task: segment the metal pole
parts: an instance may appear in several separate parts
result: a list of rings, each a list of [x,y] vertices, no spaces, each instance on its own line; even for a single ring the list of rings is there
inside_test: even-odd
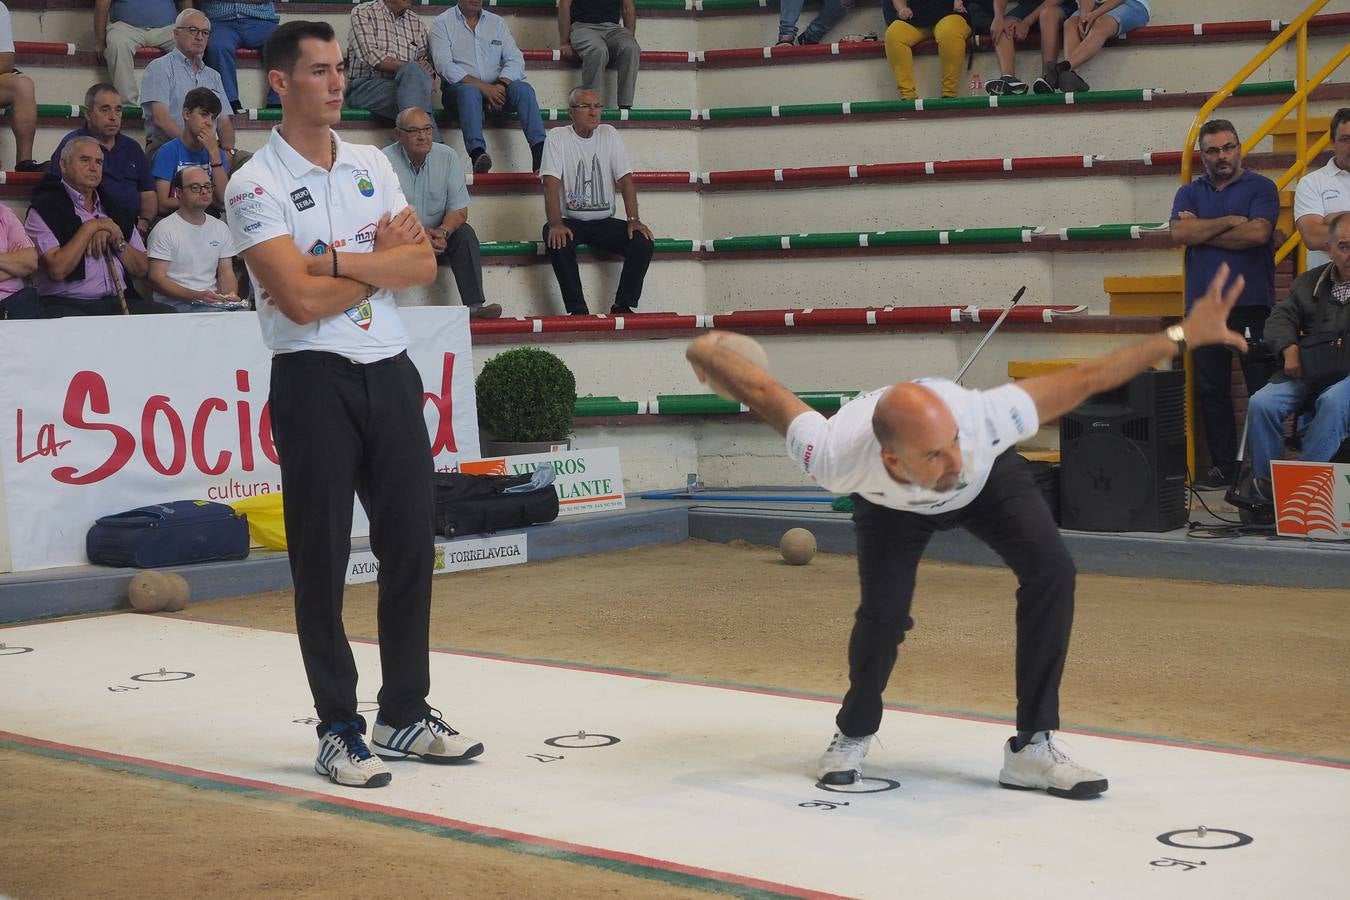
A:
[[[954,381],[959,383],[976,358],[1022,297],[1027,289],[1025,285],[1016,292],[1007,308],[1003,311],[990,329],[985,335],[955,376]]]

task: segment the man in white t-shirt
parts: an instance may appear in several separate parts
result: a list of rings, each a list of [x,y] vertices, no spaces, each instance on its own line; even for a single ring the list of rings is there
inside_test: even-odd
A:
[[[377,147],[344,142],[334,132],[344,100],[343,52],[329,24],[294,19],[276,28],[264,44],[263,65],[270,86],[282,98],[282,121],[268,141],[229,181],[226,207],[231,234],[257,288],[258,320],[273,357],[269,397],[273,435],[280,459],[286,528],[301,652],[320,725],[315,770],[339,784],[366,788],[388,784],[392,776],[380,758],[456,762],[479,755],[484,747],[453,730],[428,704],[430,591],[434,548],[433,461],[423,413],[423,381],[407,354],[407,340],[392,291],[432,283],[437,273],[432,247],[387,158]],[[370,517],[370,547],[380,563],[378,612],[382,683],[372,738],[378,758],[364,741],[366,722],[357,712],[357,669],[343,628],[342,599],[355,495]]]
[[[177,171],[172,178],[172,186],[179,200],[177,211],[161,220],[150,233],[147,249],[149,264],[148,279],[153,289],[154,299],[180,312],[227,311],[248,308],[237,295],[238,284],[232,264],[235,253],[232,239],[225,223],[205,213],[212,202],[214,189],[212,177],[204,167],[188,166]]]
[[[910,614],[917,564],[934,532],[962,527],[996,551],[1017,574],[1017,735],[1006,742],[999,784],[1014,789],[1044,789],[1058,797],[1093,797],[1107,789],[1107,778],[1072,761],[1053,738],[1059,723],[1058,694],[1073,617],[1074,566],[1042,495],[1014,446],[1037,431],[1040,422],[1064,415],[1092,395],[1116,387],[1160,361],[1177,356],[1185,348],[1224,343],[1246,351],[1244,338],[1226,328],[1226,318],[1244,286],[1240,275],[1229,284],[1226,265],[1181,324],[1070,369],[985,391],[968,390],[941,378],[902,382],[852,400],[828,421],[758,367],[724,345],[721,333],[713,331],[691,342],[686,354],[700,380],[713,379],[787,437],[788,454],[827,490],[852,494],[862,596],[849,644],[850,686],[836,720],[838,729],[819,763],[818,778],[826,784],[849,784],[861,779],[861,765],[882,717],[882,696],[902,641],[913,624]]]
[[[551,129],[545,141],[540,172],[543,181],[547,221],[542,231],[547,251],[569,315],[588,315],[577,263],[576,245],[583,243],[622,255],[624,263],[610,314],[632,314],[637,308],[654,247],[651,230],[639,219],[637,195],[630,162],[616,128],[600,123],[602,104],[596,91],[577,87],[568,98],[571,127]],[[615,218],[615,188],[623,195],[627,221]]]
[[[1333,156],[1324,167],[1307,173],[1299,180],[1295,193],[1293,214],[1296,226],[1307,249],[1307,270],[1326,264],[1332,260],[1328,253],[1328,220],[1336,213],[1350,210],[1350,107],[1338,109],[1332,118],[1329,127]]]

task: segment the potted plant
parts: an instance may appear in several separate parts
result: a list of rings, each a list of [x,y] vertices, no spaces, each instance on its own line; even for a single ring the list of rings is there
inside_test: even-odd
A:
[[[569,444],[577,395],[575,377],[566,364],[553,353],[532,346],[502,352],[486,362],[475,383],[475,389],[481,447],[484,456],[493,456],[545,452],[556,446]]]

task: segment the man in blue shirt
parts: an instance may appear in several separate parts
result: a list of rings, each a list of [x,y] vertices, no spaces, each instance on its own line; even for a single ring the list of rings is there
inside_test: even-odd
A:
[[[1205,173],[1177,191],[1170,223],[1172,240],[1185,246],[1185,300],[1187,312],[1206,289],[1221,265],[1226,264],[1232,274],[1245,277],[1245,288],[1228,317],[1229,329],[1260,341],[1274,298],[1274,261],[1272,237],[1279,212],[1279,194],[1272,180],[1242,167],[1242,145],[1234,126],[1226,120],[1214,119],[1200,129],[1199,145]],[[1196,488],[1217,489],[1229,486],[1236,460],[1236,437],[1230,385],[1232,353],[1220,345],[1195,349],[1192,354],[1197,402],[1210,456],[1210,468],[1195,479]],[[1249,397],[1264,385],[1266,374],[1258,366],[1243,364]]]
[[[225,193],[230,169],[226,155],[221,150],[215,127],[215,120],[221,109],[219,98],[208,88],[195,88],[186,95],[183,108],[184,128],[181,136],[163,145],[156,155],[152,165],[159,215],[166,216],[180,209],[179,195],[172,190],[173,176],[184,167],[195,166],[207,170],[214,188],[213,207],[223,210]]]
[[[458,6],[440,15],[431,28],[429,43],[434,65],[443,82],[442,101],[446,110],[456,110],[466,150],[470,156],[475,174],[491,171],[492,159],[485,151],[483,132],[484,109],[499,114],[516,112],[531,149],[533,173],[539,171],[545,137],[545,131],[533,88],[525,82],[524,58],[502,17],[483,10],[483,0],[461,0]]]
[[[153,176],[145,154],[138,142],[122,133],[123,98],[111,83],[101,82],[88,88],[84,100],[85,124],[63,137],[52,156],[51,174],[61,177],[60,161],[65,145],[75,137],[94,137],[104,149],[102,187],[110,201],[122,209],[137,214],[136,226],[142,237],[146,236],[156,215],[156,201]]]
[[[146,131],[146,153],[151,160],[160,146],[182,134],[183,122],[181,115],[184,99],[189,91],[198,87],[207,87],[215,92],[223,105],[229,103],[220,74],[204,62],[204,53],[213,27],[200,10],[189,8],[182,11],[176,19],[174,29],[175,49],[148,63],[142,79],[140,99]],[[234,163],[235,133],[229,112],[225,111],[216,121],[222,147]]]
[[[176,16],[181,9],[191,6],[191,0],[95,0],[94,11],[95,50],[106,60],[112,82],[129,105],[139,105],[139,91],[136,80],[134,58],[136,51],[144,47],[155,47],[167,53],[175,47],[173,28]]]
[[[273,0],[202,0],[198,7],[210,20],[212,32],[205,54],[206,64],[220,73],[232,112],[241,112],[245,105],[240,101],[237,77],[236,51],[240,48],[260,50],[272,32],[278,27],[279,19]],[[267,107],[280,108],[279,96],[269,88],[266,99]]]

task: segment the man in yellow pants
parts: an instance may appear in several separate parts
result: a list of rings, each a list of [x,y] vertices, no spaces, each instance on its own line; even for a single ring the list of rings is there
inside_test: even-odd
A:
[[[913,47],[925,38],[934,37],[938,45],[942,76],[942,97],[955,97],[958,93],[958,81],[971,29],[965,16],[966,10],[964,0],[882,0],[882,8],[886,23],[885,40],[886,54],[902,99],[917,99],[918,94],[913,75]]]

